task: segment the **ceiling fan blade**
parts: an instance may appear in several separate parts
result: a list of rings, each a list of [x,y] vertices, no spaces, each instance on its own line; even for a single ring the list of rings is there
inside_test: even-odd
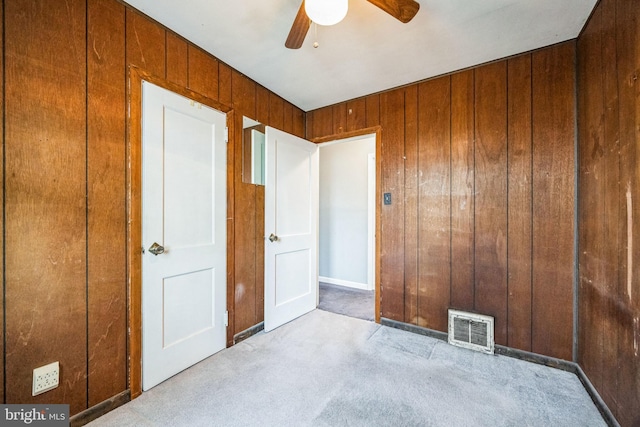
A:
[[[370,3],[378,7],[403,23],[409,23],[417,13],[420,7],[420,4],[413,0],[366,0]]]
[[[305,4],[304,0],[303,0],[299,10],[294,21],[289,34],[285,43],[285,46],[290,49],[297,49],[301,47],[303,43],[307,33],[310,27],[311,21],[308,17],[305,10]]]

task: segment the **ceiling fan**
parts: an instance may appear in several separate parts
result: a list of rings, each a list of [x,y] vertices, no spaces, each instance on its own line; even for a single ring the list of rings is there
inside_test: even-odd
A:
[[[407,23],[412,20],[420,8],[420,4],[413,0],[366,0],[370,3],[378,7],[403,23]],[[301,47],[308,31],[310,27],[311,21],[305,10],[305,0],[303,0],[295,18],[287,39],[284,45],[290,49],[297,49]]]

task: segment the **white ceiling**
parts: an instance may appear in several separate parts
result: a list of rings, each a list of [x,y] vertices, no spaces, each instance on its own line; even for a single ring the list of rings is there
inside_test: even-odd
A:
[[[343,21],[332,27],[317,26],[318,49],[313,49],[314,25],[310,30],[302,47],[297,50],[286,49],[284,44],[301,2],[296,0],[125,0],[128,3],[209,52],[222,61],[306,111],[458,70],[577,37],[597,0],[418,0],[421,9],[410,23],[402,24],[365,0],[349,0],[349,12]]]

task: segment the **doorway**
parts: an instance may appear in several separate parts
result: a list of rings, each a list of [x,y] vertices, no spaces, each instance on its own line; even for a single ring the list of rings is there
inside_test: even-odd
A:
[[[225,114],[149,82],[143,82],[142,141],[142,283],[143,341],[142,346],[143,390],[147,390],[172,376],[226,347],[226,143],[225,138],[226,118]]]
[[[376,182],[376,134],[367,134],[320,144],[320,204],[319,243],[319,280],[320,296],[318,308],[371,321],[375,320],[375,252]]]
[[[349,148],[364,144],[366,148],[359,161],[360,171],[358,181],[362,190],[358,197],[360,201],[364,201],[364,216],[359,218],[357,225],[360,229],[358,240],[360,246],[358,263],[361,270],[359,277],[349,273],[337,276],[332,273],[315,275],[314,286],[316,295],[321,292],[317,277],[324,276],[320,279],[332,283],[349,292],[366,292],[372,302],[367,304],[368,311],[367,316],[368,320],[380,321],[379,287],[376,272],[378,268],[379,246],[375,240],[378,224],[377,218],[379,213],[376,207],[379,205],[377,159],[380,148],[376,142],[379,141],[381,128],[377,126],[360,130],[327,137],[313,142],[318,149],[331,150],[332,146],[339,151],[341,146]],[[262,145],[257,143],[256,136],[260,134],[260,141],[265,140],[264,135],[266,126],[248,117],[243,116],[242,151],[242,181],[247,184],[265,185],[265,180],[258,180],[256,170],[275,170],[276,166],[265,167],[265,153],[255,148]],[[274,304],[274,291],[266,285],[267,280],[272,274],[269,263],[272,257],[268,256],[269,251],[281,245],[278,232],[274,231],[272,226],[265,226],[260,235],[260,239],[265,241],[265,283],[264,305],[265,315],[265,322],[236,334],[237,338],[244,339],[263,329],[268,329],[267,324],[268,311],[272,308],[277,308],[278,304]],[[346,165],[338,166],[338,170],[351,170],[350,159]],[[265,201],[265,212],[273,213]],[[286,191],[287,199],[291,199],[292,191]],[[299,179],[295,185],[300,186],[305,180]],[[283,133],[279,137],[294,137]],[[323,257],[318,255],[318,261],[322,263]],[[318,307],[316,302],[312,308]],[[265,190],[265,197],[269,191]],[[282,212],[289,212],[288,208]],[[272,134],[277,130],[272,129]],[[351,180],[351,176],[345,179]],[[287,173],[282,176],[291,175]]]
[[[210,223],[214,230],[214,250],[222,249],[224,255],[212,266],[192,265],[195,276],[199,276],[198,283],[210,283],[209,291],[213,298],[205,298],[212,304],[202,304],[206,299],[180,298],[172,299],[178,303],[177,310],[164,317],[181,318],[179,311],[184,312],[186,306],[195,304],[208,309],[210,315],[196,316],[186,323],[178,322],[164,329],[160,342],[163,348],[179,347],[183,340],[179,337],[197,336],[214,330],[224,338],[226,334],[226,264],[227,239],[226,234],[226,182],[227,166],[226,121],[232,113],[229,107],[185,88],[149,74],[135,67],[131,67],[129,83],[129,115],[127,144],[128,160],[127,187],[128,198],[127,257],[127,267],[129,298],[129,343],[128,348],[129,362],[128,371],[130,396],[132,400],[142,393],[143,373],[143,256],[159,264],[167,263],[171,254],[178,256],[189,244],[183,240],[188,236],[203,235],[199,232],[193,234],[164,230],[160,234],[143,238],[143,195],[145,184],[143,177],[143,85],[152,84],[186,101],[183,111],[179,108],[162,107],[162,115],[172,115],[171,120],[191,122],[188,128],[209,128],[211,138],[208,145],[213,150],[204,163],[210,164],[210,175],[215,174],[211,187],[215,193],[216,206],[211,206],[211,210],[220,213],[222,227]],[[217,117],[215,125],[192,122],[197,120],[188,110],[202,111],[213,108]],[[182,195],[174,192],[173,202],[163,204],[163,209],[173,209],[170,215],[178,214],[188,203],[177,203]],[[173,291],[177,290],[182,273],[168,273],[165,285],[175,285]],[[173,161],[180,163],[188,159],[179,152],[172,154]],[[169,243],[168,237],[171,233],[180,235],[183,241]],[[198,248],[208,250],[208,242],[201,241],[193,242]],[[186,169],[180,164],[169,165],[165,164],[163,168],[173,167],[174,171]],[[211,216],[198,214],[202,210],[189,208],[187,215]],[[191,156],[199,161],[203,156],[199,153]],[[197,174],[207,169],[199,166]],[[174,148],[180,149],[181,144],[175,143]],[[167,176],[157,181],[166,181]],[[178,295],[187,295],[178,290]],[[202,181],[198,175],[195,181]],[[171,293],[171,288],[163,290]],[[227,344],[223,340],[222,349]]]

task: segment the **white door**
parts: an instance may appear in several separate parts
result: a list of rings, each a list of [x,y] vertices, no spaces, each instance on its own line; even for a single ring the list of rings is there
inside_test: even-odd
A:
[[[147,82],[143,82],[142,183],[142,240],[144,253],[142,257],[142,374],[143,390],[147,390],[226,346],[226,145],[225,138],[226,116],[222,113]]]
[[[265,240],[265,303],[264,326],[265,331],[270,331],[316,308],[318,296],[318,254],[317,250],[319,178],[318,157],[318,145],[270,127],[266,127]]]

